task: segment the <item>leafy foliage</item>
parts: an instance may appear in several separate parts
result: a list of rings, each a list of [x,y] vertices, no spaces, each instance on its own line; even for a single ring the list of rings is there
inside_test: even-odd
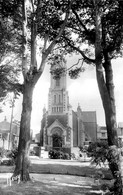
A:
[[[112,146],[110,146],[108,151],[107,158],[108,162],[109,160],[109,165],[113,163],[111,162],[117,162],[119,165],[120,160],[119,157],[119,153],[122,151],[118,150],[118,148],[114,145]]]
[[[15,0],[10,0],[12,1],[5,0],[7,1],[1,1],[0,4],[1,9],[0,34],[1,39],[0,40],[0,101],[4,101],[3,100],[7,95],[7,93],[12,92],[19,94],[21,91],[22,93],[22,86],[20,85],[19,84],[20,66],[21,48],[20,39],[20,31],[17,30],[14,25],[15,15],[15,14],[17,11],[19,1]]]
[[[60,78],[66,71],[66,65],[65,67],[66,61],[63,55],[60,54],[62,53],[56,54],[57,53],[52,53],[48,59],[48,62],[51,66],[50,72],[53,76],[54,79],[57,80],[55,79],[60,79]]]
[[[18,76],[19,76],[15,67],[14,66],[6,65],[1,65],[0,68],[0,89],[1,93],[0,97],[1,99],[5,97],[8,91],[9,92],[13,92],[11,91],[18,92],[16,91],[20,92],[18,81]]]
[[[64,48],[70,53],[77,52],[81,54],[86,64],[87,63],[94,63],[94,59],[95,57],[93,47],[94,49],[95,43],[95,6],[92,0],[88,1],[84,0],[82,1],[76,0],[72,5],[72,12],[68,22],[66,30],[63,36],[62,37],[65,45]],[[110,59],[118,57],[122,55],[122,26],[123,6],[121,5],[120,4],[120,0],[119,2],[115,0],[112,1],[110,0],[106,1],[100,1],[97,3],[101,11],[102,33],[102,49],[103,47],[102,55],[106,55],[103,53],[108,52],[110,56]],[[85,48],[84,50],[85,46],[86,44],[86,50]]]
[[[99,142],[94,142],[90,144],[87,150],[88,156],[91,157],[92,157],[92,163],[97,165],[101,165],[102,162],[104,164],[106,160],[108,161],[109,165],[109,167],[112,163],[113,162],[117,162],[119,165],[120,161],[119,159],[119,155],[121,151],[122,150],[120,150],[114,145],[115,146],[111,146],[109,147],[108,143],[105,141],[97,141]]]
[[[14,162],[16,158],[18,153],[18,149],[16,147],[15,149],[11,149],[13,150],[7,152],[7,157],[15,159],[14,160]]]
[[[1,6],[1,10],[2,18],[4,17],[9,18],[7,17],[12,17],[16,16],[14,15],[17,10],[19,2],[21,1],[19,0],[1,0],[0,5]]]
[[[9,56],[15,54],[17,58],[18,55],[18,59],[21,52],[20,37],[20,36],[19,32],[14,27],[11,19],[4,19],[0,24],[1,28],[0,35],[1,39],[0,40],[0,62],[1,64],[3,60]]]
[[[69,160],[70,159],[70,155],[67,153],[61,152],[63,151],[54,150],[50,150],[49,153],[49,158],[54,159],[64,159]]]
[[[0,157],[2,158],[6,157],[4,158],[9,158],[7,159],[2,162],[1,161],[1,165],[8,165],[9,166],[14,165],[16,160],[18,151],[17,148],[13,149],[14,150],[9,151],[3,148],[0,148]]]
[[[105,141],[98,141],[100,142],[95,142],[90,144],[87,150],[88,156],[91,157],[92,157],[92,163],[96,164],[97,165],[101,165],[101,163],[105,163],[106,159],[107,160],[109,149],[108,143]]]
[[[38,8],[37,27],[37,31],[40,36],[44,37],[46,32],[47,35],[48,33],[50,37],[50,41],[52,41],[57,35],[60,28],[63,23],[64,19],[63,15],[68,7],[69,1],[67,0],[65,2],[57,0],[47,0],[49,1],[44,0],[42,1],[41,2],[39,6],[37,3]]]
[[[83,61],[82,59],[79,59],[77,63],[73,65],[69,68],[67,70],[66,65],[66,61],[64,56],[65,56],[64,52],[62,51],[58,54],[53,53],[48,59],[48,63],[51,65],[51,69],[50,72],[53,76],[54,79],[60,79],[61,76],[68,72],[69,75],[71,79],[75,79],[79,77],[81,72],[84,72],[85,70],[85,68],[83,66]],[[78,67],[78,65],[80,61],[81,60],[82,60],[82,63],[80,67]]]
[[[69,75],[71,79],[77,79],[79,77],[81,72],[84,72],[85,69],[80,67],[76,67],[76,68],[69,70]]]
[[[55,80],[60,79],[64,72],[65,72],[65,68],[61,67],[62,68],[55,68],[55,69],[50,71],[50,72],[53,76],[53,77]]]

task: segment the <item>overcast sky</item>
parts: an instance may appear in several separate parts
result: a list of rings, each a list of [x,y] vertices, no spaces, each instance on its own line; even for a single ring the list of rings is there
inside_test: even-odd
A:
[[[71,80],[68,76],[67,83],[67,89],[68,91],[70,104],[71,104],[74,111],[76,111],[78,104],[79,103],[83,111],[96,111],[97,115],[97,124],[101,126],[101,125],[105,125],[105,120],[104,113],[101,100],[100,97],[96,80],[95,69],[95,67],[91,66],[87,66],[85,72],[81,73],[80,77],[75,80]],[[43,74],[39,80],[36,86],[34,91],[33,102],[33,109],[32,114],[31,127],[35,133],[39,132],[41,126],[42,110],[45,104],[46,109],[48,106],[48,93],[50,85],[50,80],[49,65],[47,65],[45,69]],[[114,77],[115,93],[116,102],[117,118],[117,122],[123,122],[123,59],[116,59],[118,60],[113,60],[112,64],[113,64]],[[21,102],[21,97],[20,100],[16,101],[16,105],[14,109],[14,119],[20,120],[21,112],[21,106],[22,100]],[[10,121],[11,111],[11,107],[10,109],[8,105],[4,108],[4,112],[0,114],[0,121],[2,121],[6,115],[8,121]],[[67,65],[72,65],[77,62],[77,60],[78,56],[74,57],[69,56],[67,60]]]

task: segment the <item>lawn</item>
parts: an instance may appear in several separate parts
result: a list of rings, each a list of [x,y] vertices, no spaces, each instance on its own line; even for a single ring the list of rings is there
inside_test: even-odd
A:
[[[12,186],[7,186],[5,180],[4,182],[0,182],[1,186],[1,188],[0,195],[31,195],[65,195],[88,195],[101,194],[99,190],[100,189],[100,185],[104,183],[111,183],[111,177],[112,179],[110,172],[105,168],[98,169],[94,166],[82,166],[72,165],[54,164],[50,164],[46,163],[48,164],[32,164],[30,168],[30,173],[32,180],[31,182],[17,184],[17,182],[12,182]],[[101,184],[97,184],[94,180],[94,176],[97,170],[101,170],[104,174],[104,177],[102,181],[101,179]],[[7,166],[0,166],[0,171],[1,173],[6,172],[13,172],[14,168],[15,167]]]
[[[1,192],[0,194],[3,195],[51,195],[88,195],[101,194],[100,189],[100,185],[97,185],[97,183],[94,183],[92,178],[87,178],[78,176],[74,176],[56,175],[50,175],[45,174],[45,178],[43,174],[37,177],[39,178],[30,182],[17,184],[18,183],[14,182],[13,181],[12,186],[8,186],[4,184],[2,186]],[[37,174],[33,177],[36,178]],[[40,182],[39,180],[40,177]]]
[[[14,184],[10,187],[2,187],[0,194],[3,195],[51,195],[49,194],[58,195],[79,195],[92,194],[93,187],[87,186],[88,185],[84,186],[79,184],[80,185],[67,185],[50,182],[51,183],[46,183],[35,181],[37,182],[31,183],[33,182],[29,182],[21,184]]]

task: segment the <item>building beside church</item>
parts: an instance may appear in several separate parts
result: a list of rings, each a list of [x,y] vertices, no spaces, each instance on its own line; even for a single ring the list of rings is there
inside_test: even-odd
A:
[[[13,121],[11,125],[7,120],[5,116],[5,119],[1,122],[0,123],[0,148],[2,148],[6,149],[6,150],[14,148],[12,147],[17,147],[18,145],[19,139],[20,125],[18,121]],[[11,133],[11,137],[10,139],[10,135]]]
[[[47,111],[44,107],[43,112],[43,117],[41,122],[40,141],[40,145],[44,147],[47,151],[51,149],[52,148],[61,148],[67,152],[71,153],[75,152],[73,151],[78,148],[83,146],[87,141],[89,142],[96,141],[97,137],[97,127],[96,112],[94,111],[82,111],[80,105],[78,105],[77,111],[73,111],[71,106],[69,102],[69,97],[67,89],[66,72],[65,70],[60,77],[61,78],[55,78],[55,80],[52,74],[51,73],[51,78],[49,91],[48,98],[48,109]],[[57,58],[51,66],[51,72],[55,69],[59,68],[64,68],[64,70],[66,69],[66,65],[64,61],[59,58]]]
[[[107,130],[106,126],[98,126],[97,129],[97,140],[100,141],[107,141]]]

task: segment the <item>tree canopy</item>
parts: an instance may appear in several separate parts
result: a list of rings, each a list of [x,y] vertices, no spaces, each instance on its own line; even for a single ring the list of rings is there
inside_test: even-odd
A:
[[[16,27],[15,29],[15,23],[14,21],[16,17],[15,16],[16,10],[18,6],[18,1],[9,1],[5,0],[7,1],[1,1],[0,4],[0,9],[1,7],[0,14],[0,19],[1,17],[0,24],[0,92],[1,90],[0,97],[0,101],[2,101],[7,95],[7,93],[12,92],[18,94],[22,91],[21,86],[19,83],[20,69],[21,46],[20,41],[20,33]]]
[[[84,1],[76,1],[72,6],[72,11],[70,19],[69,17],[69,21],[67,24],[67,29],[65,33],[64,33],[62,37],[65,41],[65,47],[68,46],[68,52],[72,52],[75,51],[79,52],[87,63],[94,63],[95,61],[94,51],[93,48],[95,44],[95,8],[94,4],[92,0],[86,1],[82,0]],[[122,23],[123,7],[119,5],[119,1],[113,0],[112,2],[111,0],[105,1],[100,0],[98,3],[99,9],[101,9],[100,15],[101,15],[102,37],[102,47],[103,49],[102,54],[104,58],[104,53],[107,52],[110,54],[110,59],[117,58],[115,57],[121,56],[122,52]]]

